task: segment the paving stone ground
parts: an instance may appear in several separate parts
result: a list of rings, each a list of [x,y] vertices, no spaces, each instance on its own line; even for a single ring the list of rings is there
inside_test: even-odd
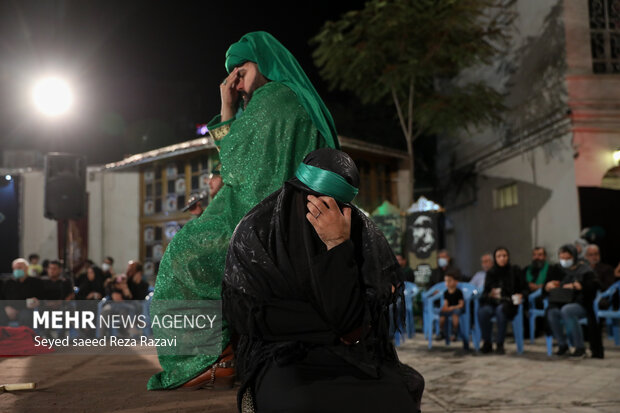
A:
[[[449,347],[439,342],[430,351],[420,333],[398,348],[400,358],[422,373],[426,381],[426,388],[423,400],[423,412],[469,412],[473,411],[496,412],[620,412],[620,347],[614,347],[613,342],[606,340],[606,358],[572,360],[546,356],[543,339],[538,339],[535,345],[526,344],[524,354],[516,355],[514,343],[506,342],[507,354],[486,356],[462,352],[456,342]],[[148,392],[145,387],[147,379],[159,369],[156,356],[142,355],[72,355],[50,354],[30,357],[0,358],[0,383],[35,381],[40,385],[34,392],[0,393],[0,412],[144,412],[235,412],[236,389],[226,391]]]
[[[526,342],[523,355],[516,354],[516,345],[508,339],[505,355],[486,355],[464,352],[457,343],[447,346],[443,343],[435,343],[430,351],[421,334],[408,341],[397,349],[401,360],[415,368],[425,377],[426,386],[422,408],[422,412],[468,412],[473,411],[496,412],[620,412],[620,347],[615,347],[611,340],[605,340],[606,359],[585,358],[577,360],[554,356],[547,357],[543,338],[538,338],[533,346]]]

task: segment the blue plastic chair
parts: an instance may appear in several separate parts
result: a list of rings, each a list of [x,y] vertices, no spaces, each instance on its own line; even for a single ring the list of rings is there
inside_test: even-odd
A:
[[[528,299],[529,303],[529,327],[530,343],[534,344],[535,338],[535,323],[537,317],[544,317],[546,310],[548,307],[548,300],[546,299],[543,300],[543,309],[538,309],[535,305],[535,301],[538,297],[542,296],[542,288],[539,289],[529,295]]]
[[[408,338],[413,338],[415,335],[414,304],[415,297],[419,294],[420,290],[415,283],[405,281],[404,296],[405,301],[406,313],[405,327]]]
[[[432,337],[434,320],[439,320],[434,316],[438,316],[439,312],[439,307],[435,308],[428,302],[432,297],[437,296],[443,299],[443,293],[446,289],[445,283],[441,282],[434,285],[429,289],[422,293],[423,315],[423,327],[425,339]],[[439,333],[438,322],[436,325],[436,333]]]
[[[518,306],[518,310],[516,315],[512,321],[512,326],[518,354],[522,354],[524,346],[523,316],[523,302]],[[472,336],[475,350],[479,352],[481,337],[481,330],[478,317],[479,305],[479,299],[474,300],[474,333]],[[496,322],[496,318],[494,317],[491,319],[494,324]]]
[[[443,305],[444,299],[443,294],[446,290],[445,283],[438,283],[429,290],[426,296],[423,295],[424,300],[425,324],[424,322],[425,332],[425,337],[428,341],[428,348],[432,349],[433,324],[439,331],[439,324],[440,310]],[[457,287],[463,292],[464,300],[464,311],[459,317],[459,334],[463,340],[464,347],[469,349],[469,339],[471,332],[471,301],[477,299],[479,295],[477,288],[472,284],[460,282]],[[445,341],[448,346],[450,343],[450,338],[451,322],[447,319],[447,324],[448,332],[445,336]],[[434,306],[434,302],[439,302],[439,307]],[[438,291],[434,295],[432,291]]]
[[[615,345],[620,346],[620,309],[614,311],[610,304],[610,308],[606,310],[599,310],[600,300],[603,298],[608,298],[611,304],[613,295],[620,290],[620,281],[618,281],[611,285],[606,291],[597,293],[597,296],[594,301],[594,311],[598,321],[601,318],[605,318],[607,325],[611,327],[612,332]]]

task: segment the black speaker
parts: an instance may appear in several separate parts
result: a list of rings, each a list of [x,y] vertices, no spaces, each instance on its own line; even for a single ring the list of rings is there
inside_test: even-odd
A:
[[[78,219],[84,217],[86,213],[86,164],[84,158],[76,155],[63,153],[50,153],[45,156],[44,163],[45,179],[44,216],[49,219],[59,220],[62,219]]]

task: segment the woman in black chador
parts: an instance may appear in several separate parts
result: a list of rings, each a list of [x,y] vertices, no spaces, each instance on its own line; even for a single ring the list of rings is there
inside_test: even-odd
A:
[[[357,192],[359,177],[355,164],[346,153],[331,149],[318,149],[306,157],[293,178],[249,212],[235,230],[229,248],[223,285],[223,313],[236,334],[237,371],[243,380],[239,394],[239,407],[241,411],[281,412],[414,412],[419,410],[424,384],[422,375],[399,361],[389,336],[390,306],[403,293],[398,264],[385,238],[371,221],[350,203]]]
[[[496,337],[496,353],[505,355],[504,342],[508,322],[514,319],[518,311],[518,306],[513,301],[513,296],[517,295],[517,301],[522,302],[527,289],[523,275],[519,267],[510,263],[510,257],[508,249],[504,247],[498,247],[493,253],[494,265],[487,273],[484,288],[481,298],[481,306],[478,312],[478,317],[483,340],[482,353],[490,353],[492,349],[492,317],[496,318],[498,329]]]

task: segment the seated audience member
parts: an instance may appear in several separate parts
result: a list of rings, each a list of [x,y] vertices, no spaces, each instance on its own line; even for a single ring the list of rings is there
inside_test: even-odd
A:
[[[532,260],[529,266],[526,267],[525,274],[525,281],[528,287],[528,293],[533,293],[542,288],[542,294],[535,299],[534,306],[537,310],[544,308],[544,300],[546,299],[547,293],[543,287],[548,281],[559,280],[564,276],[559,265],[550,263],[547,258],[546,248],[535,246],[532,251]],[[545,330],[546,324],[544,318],[536,318],[535,335]],[[529,318],[524,317],[524,331],[529,337]],[[529,312],[529,301],[524,300],[524,309]]]
[[[491,253],[486,253],[481,256],[481,270],[476,273],[469,282],[471,284],[475,286],[480,292],[483,291],[487,272],[492,268],[493,264],[493,259]]]
[[[124,274],[120,274],[115,276],[113,281],[109,282],[106,288],[106,295],[110,297],[112,301],[117,301],[132,300],[133,297],[129,288],[127,280],[127,276]]]
[[[31,276],[36,277],[40,276],[43,271],[43,266],[39,263],[40,257],[38,254],[30,254],[28,258],[29,264],[29,270],[28,275]]]
[[[75,285],[77,286],[81,285],[84,280],[86,279],[87,273],[90,267],[91,267],[95,264],[94,263],[91,259],[86,259],[82,265],[82,266],[74,273],[78,275],[75,278]]]
[[[120,274],[115,276],[113,281],[109,283],[106,288],[106,292],[110,299],[102,308],[102,317],[107,318],[115,314],[119,314],[125,316],[132,316],[138,314],[141,310],[141,304],[132,300],[138,300],[141,298],[135,298],[130,289],[130,281],[126,274]],[[137,333],[133,327],[128,328],[120,328],[115,334],[122,337],[128,337]],[[110,333],[105,325],[101,330],[103,335],[107,335]]]
[[[438,267],[432,271],[429,288],[438,283],[444,282],[444,277],[447,271],[451,271],[456,275],[457,279],[461,279],[462,275],[460,270],[455,266],[454,267],[453,261],[447,249],[441,249],[437,255],[437,259]]]
[[[563,276],[561,268],[548,262],[546,250],[542,247],[535,247],[532,251],[532,261],[525,271],[525,279],[527,283],[529,292],[534,292],[543,287],[549,280],[560,280]],[[540,308],[544,307],[542,301],[545,295],[543,290],[543,295],[537,301],[536,307]]]
[[[577,251],[578,260],[587,263],[587,261],[585,257],[586,248],[588,245],[588,241],[582,238],[578,238],[578,239],[574,241],[574,245]]]
[[[22,258],[18,258],[13,261],[12,266],[13,271],[11,279],[6,280],[3,286],[2,298],[11,302],[3,302],[0,309],[4,314],[0,319],[10,322],[16,322],[21,325],[32,325],[32,310],[39,306],[39,300],[41,297],[41,280],[35,277],[28,277],[28,261]]]
[[[87,259],[77,271],[75,271],[75,283],[76,287],[79,287],[86,278],[86,272],[87,274],[89,268],[96,264],[91,260]]]
[[[114,267],[113,269],[114,260],[111,256],[107,256],[103,261],[103,262],[101,266],[102,272],[103,270],[104,281],[111,280],[115,274]]]
[[[65,279],[62,275],[62,268],[59,261],[53,260],[48,264],[47,273],[47,278],[42,280],[42,291],[43,299],[48,300],[70,300],[74,298],[73,288],[70,280]]]
[[[440,331],[445,334],[444,326],[445,327],[446,318],[450,319],[452,324],[452,341],[456,341],[459,335],[459,316],[463,313],[465,304],[464,300],[464,296],[461,290],[457,287],[458,283],[455,273],[447,271],[444,277],[447,290],[444,293],[444,302],[440,312]]]
[[[49,264],[50,260],[46,259],[45,258],[42,262],[42,271],[40,275],[40,278],[46,277],[47,275],[47,268]]]
[[[620,280],[620,273],[617,277],[614,273],[614,268],[607,264],[601,262],[600,248],[594,244],[589,244],[586,248],[585,253],[585,257],[596,275],[602,290],[608,289],[611,285]]]
[[[419,409],[424,380],[416,371],[399,362],[389,334],[389,305],[402,296],[399,266],[388,243],[372,221],[350,203],[359,187],[359,175],[351,158],[343,152],[330,149],[319,149],[308,154],[293,178],[251,210],[241,221],[233,234],[227,256],[222,295],[224,315],[239,336],[234,354],[242,383],[238,401],[252,401],[256,411],[312,412],[345,411],[415,412]]]
[[[105,290],[103,286],[103,271],[98,267],[92,266],[87,270],[85,279],[80,283],[78,293],[76,298],[80,300],[98,300],[104,297]]]
[[[516,316],[519,306],[514,304],[515,300],[519,303],[523,300],[525,286],[523,280],[522,273],[518,266],[510,264],[509,251],[503,247],[498,247],[494,253],[494,265],[487,273],[484,290],[481,297],[481,306],[478,313],[479,322],[484,342],[480,352],[489,354],[492,350],[491,338],[493,325],[491,319],[495,316],[497,321],[496,354],[505,354],[504,341],[508,322]]]
[[[126,270],[127,280],[128,285],[134,300],[141,300],[145,299],[148,294],[149,286],[148,282],[144,281],[143,276],[143,267],[141,263],[137,261],[130,261]]]
[[[148,294],[149,284],[142,279],[142,266],[140,262],[136,261],[129,261],[126,273],[115,277],[114,281],[108,284],[107,290],[108,294],[114,301],[131,300],[143,300]]]
[[[574,245],[568,244],[561,247],[559,251],[559,257],[564,277],[559,281],[548,281],[545,286],[549,299],[549,307],[547,311],[547,319],[554,337],[558,344],[557,355],[566,355],[569,350],[568,341],[564,329],[570,333],[575,349],[569,356],[576,357],[584,357],[585,349],[583,333],[579,320],[588,317],[588,333],[593,357],[602,357],[601,333],[595,318],[592,304],[599,286],[595,275],[589,265],[579,260],[577,250]]]

